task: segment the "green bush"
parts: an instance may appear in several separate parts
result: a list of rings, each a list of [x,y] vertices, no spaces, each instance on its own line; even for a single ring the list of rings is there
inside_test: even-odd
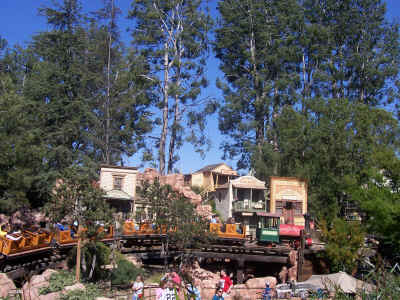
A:
[[[82,279],[93,282],[107,278],[107,270],[102,269],[101,266],[106,265],[110,263],[110,255],[111,251],[110,248],[105,245],[101,242],[90,241],[83,246],[81,250],[81,261],[82,265],[85,261],[86,268],[86,272],[81,266]],[[69,268],[74,268],[76,265],[76,247],[71,252],[71,254],[68,260],[68,264]],[[91,278],[89,278],[90,272],[92,265],[94,255],[96,255],[94,270]]]
[[[77,290],[71,291],[64,295],[61,295],[60,300],[94,300],[98,297],[101,296],[101,293],[97,286],[93,284],[88,284],[84,286],[87,288],[83,291],[81,290]]]
[[[74,274],[70,272],[66,271],[60,271],[60,272],[52,274],[49,281],[49,286],[47,287],[40,288],[39,293],[42,295],[50,293],[55,292],[61,291],[65,286],[69,286],[74,284]]]
[[[115,268],[112,272],[111,277],[111,281],[112,285],[126,285],[130,283],[135,280],[138,275],[141,275],[145,272],[140,268],[139,268],[134,265],[129,261],[125,259],[122,255],[118,255],[117,258],[117,268]]]

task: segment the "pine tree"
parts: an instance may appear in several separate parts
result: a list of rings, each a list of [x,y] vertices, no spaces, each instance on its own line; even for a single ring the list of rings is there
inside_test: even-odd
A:
[[[132,9],[129,16],[136,22],[133,32],[134,44],[139,46],[144,56],[151,66],[151,73],[147,77],[157,85],[157,96],[159,100],[155,106],[160,109],[161,118],[157,118],[156,123],[161,125],[160,134],[157,138],[159,170],[162,175],[167,168],[169,173],[173,171],[174,165],[179,158],[177,151],[182,145],[185,139],[193,144],[201,152],[202,146],[208,142],[204,137],[205,121],[207,115],[215,111],[215,103],[211,101],[199,101],[201,89],[207,85],[207,81],[204,77],[204,68],[208,45],[208,34],[211,24],[211,18],[201,9],[201,0],[191,1],[163,1],[143,0],[132,2]],[[168,166],[166,169],[166,146],[169,137]],[[183,123],[187,123],[188,134],[184,135]]]
[[[298,26],[298,7],[296,1],[263,1],[253,0],[243,1],[227,0],[220,1],[218,7],[221,17],[216,33],[215,49],[217,58],[221,60],[221,69],[225,76],[226,81],[220,81],[218,85],[224,93],[224,104],[220,112],[219,127],[222,133],[232,138],[222,144],[223,151],[232,158],[239,157],[238,168],[250,167],[251,152],[261,156],[263,143],[270,143],[275,151],[279,151],[275,129],[275,120],[284,106],[296,103],[295,91],[298,80],[295,71],[299,58],[296,52],[297,47],[295,34]]]
[[[90,131],[92,136],[95,160],[108,164],[115,164],[123,161],[123,155],[131,156],[139,151],[144,145],[144,136],[151,128],[149,107],[151,103],[151,87],[148,82],[143,76],[148,71],[144,58],[139,56],[133,48],[127,50],[121,41],[117,24],[118,16],[121,12],[113,0],[105,0],[103,8],[95,13],[88,31],[89,46],[88,44],[89,69],[92,75],[88,88],[91,95],[90,105],[94,115],[94,119]]]
[[[40,9],[40,13],[47,18],[47,22],[51,29],[49,32],[43,32],[33,37],[31,50],[38,59],[26,80],[24,91],[25,96],[34,101],[36,106],[37,126],[41,129],[43,141],[46,145],[47,151],[45,158],[49,174],[53,172],[54,181],[60,171],[75,164],[83,164],[88,165],[90,161],[87,152],[89,148],[88,131],[91,114],[90,108],[86,100],[87,96],[86,85],[88,81],[86,46],[87,35],[84,26],[84,22],[79,1],[75,0],[66,0],[59,4],[55,3],[55,8],[48,7]]]
[[[39,193],[43,182],[40,177],[40,173],[43,156],[43,150],[40,132],[35,126],[35,116],[32,112],[32,106],[29,100],[24,97],[21,86],[21,72],[22,67],[17,64],[24,55],[24,51],[18,48],[14,49],[9,49],[5,40],[0,38],[0,137],[2,141],[0,148],[0,210],[5,213],[10,213],[22,207],[38,206],[42,204],[45,197]]]

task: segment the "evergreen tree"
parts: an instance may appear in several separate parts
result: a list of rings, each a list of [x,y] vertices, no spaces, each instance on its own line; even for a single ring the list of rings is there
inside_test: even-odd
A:
[[[148,69],[143,58],[132,48],[127,50],[121,41],[117,24],[118,16],[121,12],[119,8],[115,6],[115,0],[105,0],[103,8],[96,12],[88,31],[88,55],[89,59],[88,66],[91,73],[91,80],[88,86],[90,98],[90,103],[94,116],[90,131],[94,150],[94,160],[108,164],[115,164],[123,161],[123,155],[131,156],[144,146],[144,136],[151,128],[149,107],[151,103],[151,94],[152,88],[144,77]]]
[[[90,143],[88,137],[89,122],[92,116],[88,103],[86,86],[88,79],[87,62],[88,58],[86,50],[87,35],[84,26],[84,18],[81,12],[81,7],[78,0],[65,0],[60,4],[54,2],[54,8],[48,7],[40,9],[40,13],[47,18],[47,22],[51,29],[47,32],[43,32],[33,37],[31,48],[37,59],[26,81],[24,92],[25,96],[33,101],[36,107],[37,125],[41,130],[43,141],[47,149],[45,156],[47,172],[54,181],[60,171],[75,164],[90,165],[88,154]]]
[[[223,133],[231,137],[232,141],[222,145],[228,155],[240,156],[239,167],[253,167],[258,177],[265,179],[272,175],[297,176],[308,180],[311,210],[332,220],[336,215],[345,213],[347,204],[357,202],[351,194],[353,189],[369,183],[372,174],[383,168],[382,156],[396,153],[398,149],[398,122],[390,111],[396,96],[395,88],[398,77],[399,53],[398,25],[385,21],[385,6],[378,0],[315,1],[305,0],[301,1],[221,1],[219,7],[222,20],[217,32],[216,47],[217,57],[221,59],[221,68],[225,75],[226,82],[219,84],[223,87],[225,104],[220,113],[220,127]],[[260,96],[264,90],[263,111],[256,115],[257,91]],[[258,54],[256,64],[251,63],[253,40]],[[254,74],[262,74],[262,89],[257,89]],[[254,32],[248,29],[252,23],[248,21],[249,16],[258,21]],[[250,66],[257,67],[258,73],[250,73]],[[264,134],[256,134],[260,128]],[[269,70],[275,70],[272,77]]]
[[[0,137],[2,141],[0,148],[0,210],[5,213],[11,213],[15,210],[22,207],[37,206],[43,204],[43,198],[39,193],[41,180],[39,176],[40,172],[43,150],[40,132],[34,125],[35,116],[32,112],[32,107],[29,101],[22,95],[19,79],[19,68],[16,64],[16,57],[23,57],[23,52],[16,53],[17,49],[15,51],[8,48],[5,40],[0,38]]]
[[[299,60],[295,34],[298,26],[299,8],[296,1],[263,1],[255,0],[243,1],[228,0],[220,1],[218,7],[221,17],[216,33],[215,49],[217,58],[221,61],[221,69],[225,76],[226,82],[217,82],[224,94],[224,104],[220,112],[219,126],[222,133],[232,138],[221,145],[227,155],[240,158],[238,168],[245,168],[250,167],[251,152],[260,155],[264,143],[271,143],[274,151],[278,151],[277,137],[274,133],[275,121],[283,106],[295,104],[296,100],[295,90],[298,83],[296,68]]]
[[[133,33],[134,44],[139,46],[143,55],[150,64],[151,72],[147,78],[156,84],[158,100],[156,106],[161,111],[161,119],[157,115],[156,123],[162,126],[156,141],[160,174],[164,174],[166,169],[171,173],[178,158],[177,151],[182,145],[185,139],[193,144],[199,152],[207,142],[204,135],[205,123],[207,115],[215,111],[215,103],[211,101],[199,101],[201,88],[207,86],[207,81],[204,77],[204,68],[208,45],[208,34],[211,24],[211,18],[201,9],[201,0],[189,1],[178,0],[174,1],[152,0],[133,1],[130,16],[135,22]],[[168,167],[166,168],[166,146],[169,137]],[[183,129],[184,122],[188,125],[186,135]]]

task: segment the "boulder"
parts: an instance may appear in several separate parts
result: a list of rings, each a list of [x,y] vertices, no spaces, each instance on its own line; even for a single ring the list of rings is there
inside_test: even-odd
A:
[[[77,290],[83,290],[87,289],[85,287],[82,283],[76,283],[73,285],[64,287],[64,290],[63,291],[67,292],[66,293]]]
[[[275,288],[277,284],[277,280],[276,278],[271,276],[266,276],[268,277],[262,277],[250,279],[245,284],[247,288],[252,289],[263,289],[266,287],[266,283],[269,283],[270,288]]]
[[[27,300],[40,300],[44,299],[49,300],[54,298],[47,297],[49,298],[44,297],[48,295],[40,295],[40,289],[49,285],[50,272],[44,272],[44,273],[40,275],[36,275],[32,276],[31,280],[23,285],[23,291],[24,299]]]
[[[123,256],[134,265],[140,268],[141,268],[143,264],[141,258],[140,258],[136,256],[131,254],[128,254]]]
[[[297,264],[295,265],[290,268],[289,267],[288,274],[288,280],[291,281],[296,281],[297,279]]]
[[[288,275],[288,271],[286,266],[283,266],[280,272],[279,273],[279,278],[281,283],[286,283]]]
[[[296,264],[297,264],[297,251],[295,250],[291,250],[289,253],[289,262],[291,266],[292,264],[292,266]]]
[[[52,292],[54,293],[50,293],[45,295],[40,295],[38,299],[39,300],[58,300],[60,297],[61,296],[61,292]]]
[[[6,274],[2,273],[0,273],[0,298],[5,298],[8,296],[9,292],[16,289],[16,287],[14,283]]]
[[[57,273],[59,273],[56,270],[52,269],[46,269],[42,274],[42,275],[45,279],[45,280],[49,281],[52,274]]]

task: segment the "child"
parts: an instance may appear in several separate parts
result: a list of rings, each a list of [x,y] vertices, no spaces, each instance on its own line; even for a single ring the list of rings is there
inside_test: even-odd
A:
[[[140,275],[139,274],[136,278],[136,280],[133,285],[132,290],[134,291],[132,299],[133,300],[143,299],[143,289],[144,285],[142,276]]]
[[[211,299],[214,300],[224,300],[223,294],[223,290],[220,288],[219,287],[216,291],[216,292],[213,298]]]
[[[164,289],[165,289],[166,281],[165,279],[161,279],[160,285],[158,289],[156,291],[156,298],[157,300],[161,299]]]

